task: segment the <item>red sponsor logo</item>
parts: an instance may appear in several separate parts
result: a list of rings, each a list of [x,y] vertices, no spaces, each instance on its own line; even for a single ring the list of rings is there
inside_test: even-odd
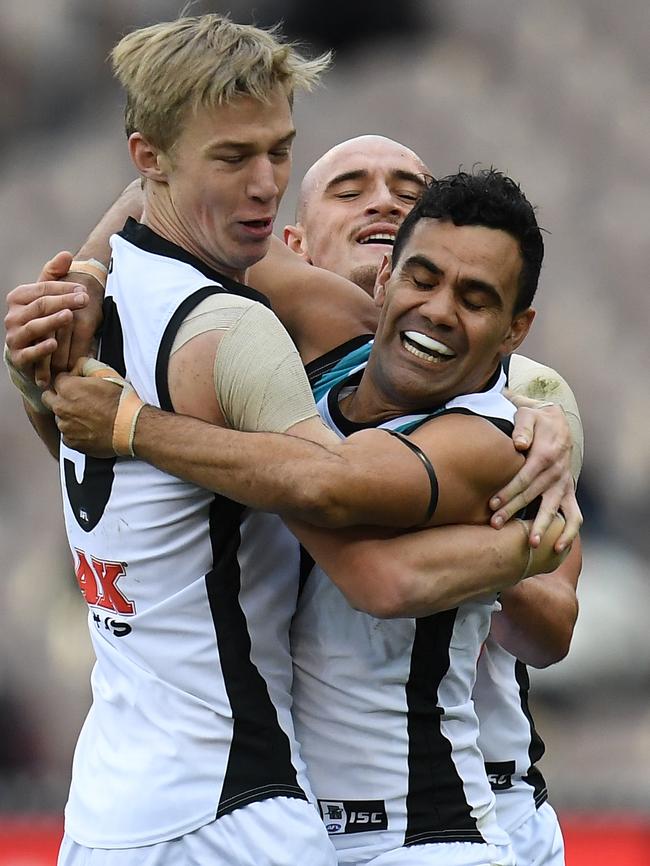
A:
[[[77,560],[75,567],[76,578],[81,591],[86,601],[90,605],[125,615],[131,615],[135,613],[135,604],[130,600],[126,598],[117,586],[119,579],[126,574],[126,563],[100,560],[93,557],[88,557],[84,551],[75,548]]]

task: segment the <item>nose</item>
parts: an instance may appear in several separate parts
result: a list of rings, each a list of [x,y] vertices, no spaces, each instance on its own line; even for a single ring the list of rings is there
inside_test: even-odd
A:
[[[251,161],[249,178],[247,180],[246,189],[247,195],[252,199],[266,203],[276,198],[279,193],[279,188],[275,171],[275,167],[267,156],[261,156]]]
[[[398,217],[402,217],[406,215],[411,207],[395,196],[387,185],[383,183],[373,187],[366,206],[366,214],[373,215]]]
[[[453,329],[457,324],[457,301],[456,296],[452,288],[443,284],[435,287],[429,294],[426,300],[420,307],[420,312],[428,321],[432,326],[448,330]]]

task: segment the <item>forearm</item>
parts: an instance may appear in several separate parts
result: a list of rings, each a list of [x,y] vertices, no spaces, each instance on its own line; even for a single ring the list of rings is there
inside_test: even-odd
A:
[[[76,259],[87,259],[94,258],[108,266],[111,253],[109,243],[110,236],[116,232],[120,231],[129,217],[140,220],[143,209],[143,195],[140,178],[129,184],[91,232],[86,240],[76,255]]]
[[[41,413],[37,412],[23,399],[24,409],[33,428],[52,456],[58,461],[59,455],[60,435],[55,422],[55,416],[50,413]]]
[[[504,591],[501,596],[502,611],[494,614],[492,622],[492,635],[507,650],[525,663],[535,667],[541,668],[560,661],[568,653],[578,612],[578,602],[575,590],[581,566],[581,556],[580,543],[578,538],[574,543],[570,554],[558,570],[550,574],[533,576]]]
[[[517,582],[526,570],[529,553],[526,530],[521,523],[513,522],[499,531],[487,526],[450,526],[431,528],[396,536],[365,528],[335,532],[289,521],[290,528],[354,607],[381,618],[424,616],[455,607],[462,603],[500,590]]]
[[[417,495],[412,495],[413,486],[425,476],[419,460],[394,439],[384,435],[381,444],[386,447],[381,454],[367,446],[367,430],[355,446],[350,439],[340,443],[317,421],[331,445],[308,440],[295,435],[264,433],[244,433],[214,426],[186,416],[169,413],[145,406],[139,416],[133,445],[136,456],[171,474],[257,509],[278,513],[322,526],[335,527],[350,526],[364,523],[399,527],[412,526],[425,514],[427,505],[426,489],[423,484]],[[389,460],[405,458],[407,466],[388,481],[385,476],[386,448]]]

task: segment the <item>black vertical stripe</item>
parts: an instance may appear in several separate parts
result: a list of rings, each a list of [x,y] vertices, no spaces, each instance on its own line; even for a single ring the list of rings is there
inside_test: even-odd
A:
[[[86,456],[82,480],[77,482],[75,465],[69,458],[63,457],[64,481],[71,510],[78,524],[83,531],[90,532],[97,526],[105,511],[111,495],[115,472],[117,457],[101,458]],[[116,303],[112,296],[107,296],[103,303],[103,321],[98,359],[111,366],[122,376],[126,375],[123,331]]]
[[[206,576],[207,591],[215,629],[224,683],[231,707],[234,723],[229,755],[221,796],[216,813],[218,817],[248,803],[279,796],[308,799],[297,781],[295,768],[292,764],[289,739],[281,728],[264,679],[251,659],[251,642],[245,615],[240,604],[241,575],[237,554],[241,541],[240,525],[244,507],[217,495],[210,509],[210,529],[214,562],[213,568]]]
[[[527,773],[521,778],[533,788],[535,804],[537,808],[549,798],[545,779],[536,764],[543,757],[545,750],[545,746],[535,727],[534,720],[529,706],[528,697],[530,685],[529,675],[526,665],[520,661],[516,659],[514,672],[519,689],[521,708],[529,724],[530,730],[530,739],[528,751],[530,764]]]
[[[315,561],[301,543],[300,548],[299,580],[298,591],[298,598],[299,598],[304,588],[308,578],[315,566]]]
[[[416,629],[411,659],[411,665],[406,691],[408,709],[409,773],[409,785],[407,799],[407,825],[404,844],[409,845],[446,841],[484,842],[466,799],[462,781],[452,759],[452,747],[441,728],[442,711],[438,701],[438,689],[450,666],[449,647],[458,608],[416,620]]]

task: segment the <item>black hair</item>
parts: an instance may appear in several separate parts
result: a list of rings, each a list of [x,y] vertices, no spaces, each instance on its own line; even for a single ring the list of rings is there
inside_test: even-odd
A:
[[[438,179],[430,178],[416,205],[406,217],[399,230],[394,243],[392,257],[394,267],[416,224],[420,219],[428,218],[452,221],[457,226],[474,225],[503,230],[517,240],[523,261],[514,312],[519,313],[531,305],[537,288],[544,252],[544,245],[533,207],[527,199],[516,182],[494,168],[477,170],[470,173],[461,172]]]

